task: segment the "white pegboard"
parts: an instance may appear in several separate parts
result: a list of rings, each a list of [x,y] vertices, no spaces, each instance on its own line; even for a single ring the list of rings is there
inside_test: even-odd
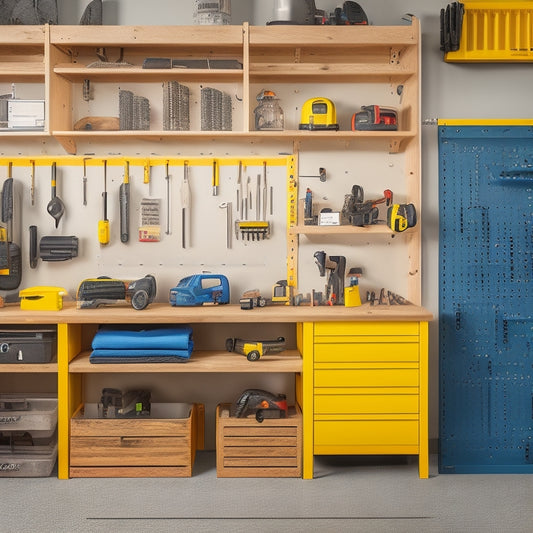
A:
[[[104,183],[103,166],[88,162],[86,169],[87,181],[87,205],[83,206],[83,166],[59,166],[57,172],[57,193],[67,208],[56,230],[52,217],[45,211],[50,198],[50,166],[36,166],[35,175],[34,206],[30,203],[30,166],[14,166],[12,172],[20,197],[20,218],[18,226],[23,256],[23,276],[21,288],[38,285],[63,285],[73,298],[81,279],[102,275],[132,279],[152,273],[158,281],[158,301],[168,301],[168,290],[184,276],[204,271],[225,274],[230,281],[232,302],[236,302],[243,291],[256,288],[268,296],[274,283],[287,277],[286,260],[287,173],[285,166],[267,165],[268,202],[272,186],[273,209],[267,208],[267,219],[272,225],[271,238],[260,242],[238,240],[232,227],[230,250],[226,246],[226,211],[218,206],[225,202],[232,202],[233,220],[239,218],[236,196],[239,158],[225,158],[232,164],[220,164],[220,184],[218,196],[212,196],[212,157],[203,156],[203,165],[190,165],[189,177],[191,185],[191,244],[182,249],[180,188],[183,181],[184,168],[182,163],[170,164],[170,234],[165,234],[167,213],[165,164],[152,166],[149,183],[144,183],[144,166],[130,164],[131,203],[130,208],[130,241],[126,244],[120,242],[118,193],[125,172],[122,165],[107,165],[108,214],[111,231],[110,244],[101,247],[97,239],[97,225],[103,214],[102,192]],[[389,154],[386,146],[365,145],[367,141],[347,142],[343,148],[324,150],[319,141],[305,141],[299,156],[299,175],[317,175],[320,167],[326,167],[327,177],[325,183],[316,178],[298,178],[300,199],[308,186],[312,189],[315,206],[341,210],[344,199],[354,184],[363,185],[366,199],[379,198],[388,187],[393,190],[395,202],[406,202],[406,181],[401,176],[405,158],[403,153]],[[322,290],[326,279],[319,277],[313,258],[314,251],[323,250],[329,255],[345,255],[348,267],[363,267],[364,274],[360,281],[362,291],[386,288],[401,295],[407,295],[407,282],[405,274],[408,270],[407,235],[299,236],[298,291]],[[39,261],[37,269],[29,269],[28,228],[37,224],[39,239],[44,235],[76,235],[79,239],[79,256],[69,261],[54,263]],[[142,198],[159,198],[161,207],[161,242],[138,243],[139,207]],[[263,169],[260,156],[243,169],[243,181],[251,180],[252,202],[249,218],[255,220],[255,187],[257,175],[262,177]],[[252,150],[273,152],[272,146],[253,146]],[[380,219],[386,218],[386,207],[380,206]],[[109,155],[110,160],[128,155]],[[243,161],[257,156],[243,155]],[[0,174],[7,174],[7,166]]]
[[[23,254],[23,278],[21,287],[40,285],[57,285],[65,287],[73,297],[80,281],[85,278],[103,275],[125,279],[135,279],[149,273],[155,275],[158,283],[157,301],[168,301],[168,291],[184,276],[204,271],[227,275],[231,283],[232,301],[236,302],[244,290],[256,288],[269,295],[275,281],[286,278],[286,157],[276,158],[276,165],[266,164],[267,196],[266,219],[272,226],[270,238],[258,242],[235,237],[234,223],[240,216],[237,207],[238,159],[217,158],[220,173],[218,195],[214,196],[212,189],[212,158],[192,159],[189,165],[189,178],[191,193],[190,221],[191,225],[190,241],[182,248],[182,214],[180,190],[184,179],[184,164],[169,164],[170,231],[167,235],[167,192],[166,165],[152,165],[148,184],[144,179],[144,166],[130,164],[130,239],[128,243],[121,243],[119,220],[119,190],[124,174],[123,166],[107,164],[108,217],[110,221],[110,243],[104,246],[98,243],[98,222],[103,216],[104,171],[99,158],[86,162],[87,205],[83,205],[83,165],[57,165],[57,195],[65,203],[65,212],[56,229],[54,219],[47,213],[46,207],[51,197],[51,167],[38,165],[35,171],[34,206],[31,205],[31,167],[13,165],[12,174],[20,199],[18,216]],[[76,235],[79,240],[79,256],[63,262],[39,261],[36,269],[29,269],[29,225],[37,225],[39,241],[43,235]],[[160,198],[161,213],[160,242],[139,242],[140,204],[143,198]],[[252,207],[248,212],[248,219],[256,221],[256,179],[260,175],[263,196],[264,168],[261,160],[243,158],[242,180],[251,182]],[[219,206],[224,203],[232,203],[231,247],[227,248],[226,211]]]
[[[302,201],[308,187],[312,190],[315,213],[323,208],[330,208],[334,211],[341,211],[345,195],[351,193],[352,186],[357,184],[363,187],[365,201],[382,197],[385,189],[391,189],[395,203],[405,203],[407,199],[407,184],[404,178],[405,153],[388,153],[386,141],[379,143],[374,140],[370,143],[366,141],[347,142],[343,148],[333,147],[326,151],[317,141],[302,142],[299,158],[299,176],[317,175],[320,167],[326,168],[327,180],[323,182],[316,178],[300,177],[299,182],[299,197]],[[407,298],[408,286],[409,257],[407,251],[409,236],[404,234],[370,234],[361,233],[337,235],[300,235],[299,242],[298,284],[300,293],[308,293],[312,289],[323,291],[327,279],[320,276],[313,257],[315,251],[324,250],[328,256],[346,256],[346,270],[360,266],[363,270],[363,275],[359,281],[362,298],[369,291],[379,292],[382,287]],[[386,223],[387,207],[381,203],[379,218],[381,224]]]
[[[104,83],[92,82],[90,93],[93,98],[85,102],[82,97],[83,91],[81,83],[72,83],[73,123],[86,116],[108,116],[115,117],[119,116],[119,90],[125,90],[132,91],[135,95],[147,98],[150,102],[150,130],[163,131],[163,83],[135,83],[131,82],[111,83]],[[205,84],[190,82],[183,83],[189,88],[190,126],[190,131],[201,131],[201,88],[206,87],[214,87],[230,96],[232,104],[232,127],[234,131],[242,130],[243,119],[242,92],[242,87],[237,87],[232,83]]]

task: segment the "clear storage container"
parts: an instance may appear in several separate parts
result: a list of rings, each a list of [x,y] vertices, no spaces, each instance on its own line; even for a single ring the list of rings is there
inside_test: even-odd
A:
[[[50,476],[54,468],[57,457],[57,438],[55,432],[50,438],[33,438],[33,444],[17,444],[17,437],[11,437],[12,441],[6,444],[6,438],[5,437],[0,440],[0,477],[45,477]]]
[[[46,395],[18,394],[0,394],[0,431],[30,432],[33,437],[44,438],[50,437],[54,432],[57,425],[57,417],[58,409],[56,396]]]

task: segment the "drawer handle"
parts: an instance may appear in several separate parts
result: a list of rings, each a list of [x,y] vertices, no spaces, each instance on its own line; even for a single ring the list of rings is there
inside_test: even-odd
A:
[[[130,446],[140,445],[148,439],[141,437],[129,437],[121,436],[120,439],[121,445]]]

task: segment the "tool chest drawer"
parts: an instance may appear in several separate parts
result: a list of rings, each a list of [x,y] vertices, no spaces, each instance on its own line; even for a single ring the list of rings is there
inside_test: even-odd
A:
[[[419,336],[419,322],[405,322],[401,321],[387,322],[346,322],[340,321],[338,322],[316,322],[314,328],[315,342],[320,342],[319,336],[375,336],[379,339],[384,340],[393,335],[410,335]]]
[[[337,369],[315,370],[314,377],[314,382],[315,388],[320,387],[418,387],[419,379],[419,373],[417,368],[405,368],[385,369],[367,368],[365,369]]]
[[[203,437],[197,430],[203,431],[203,404],[162,404],[152,403],[150,417],[129,418],[119,419],[88,418],[86,412],[94,413],[93,404],[80,408],[71,420],[70,459],[70,477],[191,477],[196,449],[203,443]]]
[[[322,362],[417,362],[419,359],[419,346],[417,342],[384,342],[381,340],[377,342],[345,342],[333,343],[329,342],[325,344],[316,343],[314,347],[314,361],[319,363]]]
[[[417,446],[419,441],[418,430],[418,420],[389,420],[314,420],[314,445],[318,447],[323,446]]]
[[[316,388],[314,398],[314,411],[316,415],[329,414],[345,415],[350,414],[417,414],[419,410],[418,388],[405,388],[403,393],[395,392],[395,389],[388,389],[386,394],[382,389],[362,389],[366,392],[357,393],[357,389],[326,389]]]

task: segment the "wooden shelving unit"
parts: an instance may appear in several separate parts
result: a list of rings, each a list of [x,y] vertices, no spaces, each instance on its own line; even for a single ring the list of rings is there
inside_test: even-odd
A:
[[[417,78],[416,56],[412,54],[416,41],[416,26],[352,28],[332,27],[291,27],[291,31],[278,27],[250,27],[246,23],[242,26],[203,27],[146,26],[74,26],[4,27],[0,41],[7,53],[0,55],[0,80],[46,83],[48,127],[45,132],[54,136],[70,154],[77,153],[77,142],[101,139],[135,138],[156,141],[166,139],[230,139],[238,142],[244,136],[248,139],[286,138],[293,141],[312,139],[343,141],[366,139],[388,139],[390,152],[397,152],[418,136],[417,108],[408,96],[401,111],[403,127],[399,132],[309,132],[296,130],[279,132],[254,131],[250,119],[256,96],[250,93],[250,83],[372,83],[376,82],[410,86]],[[242,91],[243,122],[233,126],[233,131],[216,132],[210,131],[73,131],[73,84],[80,85],[85,79],[95,83],[118,83],[122,82],[155,83],[174,80],[186,83],[235,83]],[[232,59],[242,62],[243,69],[142,69],[142,63],[146,57]],[[87,66],[97,60],[96,49],[106,49],[110,62],[116,61],[122,48],[127,67],[91,68]],[[9,132],[9,136],[44,135],[40,132]]]
[[[266,140],[293,143],[294,152],[307,149],[317,139],[322,147],[371,145],[379,158],[380,150],[402,155],[405,164],[396,170],[398,180],[405,184],[407,202],[413,202],[421,219],[420,122],[420,27],[415,17],[410,25],[379,27],[268,27],[230,26],[226,27],[140,26],[88,26],[12,27],[0,35],[0,44],[8,52],[0,54],[0,81],[41,81],[46,86],[46,135],[56,138],[70,155],[78,152],[78,144],[101,140],[107,143],[127,143],[141,140],[201,143],[230,141],[237,151],[240,144]],[[394,234],[386,225],[322,227],[302,225],[297,214],[298,169],[294,169],[293,182],[288,185],[295,206],[288,206],[287,240],[288,261],[296,276],[299,239],[363,236],[371,243],[387,237],[403,241],[409,265],[405,273],[408,289],[407,299],[415,305],[395,306],[366,304],[356,308],[271,306],[249,312],[234,306],[175,309],[166,304],[154,304],[141,313],[128,307],[77,311],[70,302],[59,312],[28,312],[11,305],[1,311],[5,324],[50,323],[58,326],[58,364],[37,366],[0,365],[0,371],[21,374],[27,372],[57,373],[59,404],[59,478],[69,478],[69,422],[83,401],[84,376],[92,374],[144,373],[294,373],[297,402],[303,410],[303,477],[313,477],[313,453],[358,453],[352,444],[315,446],[315,377],[325,362],[315,362],[315,345],[324,341],[314,324],[326,324],[332,328],[322,327],[333,355],[337,344],[366,345],[366,334],[359,331],[352,335],[345,332],[355,325],[370,324],[381,352],[387,350],[387,342],[402,344],[388,333],[392,324],[403,342],[413,344],[418,357],[409,363],[410,377],[416,372],[421,386],[410,391],[419,410],[408,421],[410,444],[406,447],[363,445],[364,453],[420,453],[420,476],[427,477],[427,323],[433,317],[421,307],[421,224],[401,234]],[[95,84],[139,83],[152,84],[175,80],[196,84],[234,84],[239,91],[242,120],[233,123],[233,131],[75,131],[73,108],[81,97],[81,86],[86,79]],[[296,347],[251,363],[242,356],[217,350],[195,352],[189,362],[181,364],[112,365],[90,363],[85,334],[101,324],[235,324],[280,323],[295,327]],[[378,83],[399,100],[399,131],[299,131],[296,126],[280,132],[254,131],[253,116],[257,87],[267,83],[273,88],[294,83],[314,88],[316,83],[342,84],[344,88]],[[146,57],[230,59],[242,62],[242,70],[142,69]],[[87,67],[97,59],[96,48],[105,48],[111,62],[117,59],[122,48],[124,60],[134,65],[126,67]],[[2,136],[44,135],[36,132],[1,132]],[[393,379],[398,366],[388,361],[387,380]],[[343,362],[332,361],[331,375],[343,370]],[[349,360],[351,375],[356,375],[359,363]],[[419,334],[409,334],[413,322],[420,324]],[[328,434],[323,423],[318,434],[322,438]],[[343,431],[343,422],[336,419],[336,431]],[[360,392],[355,384],[349,393],[356,395]]]

